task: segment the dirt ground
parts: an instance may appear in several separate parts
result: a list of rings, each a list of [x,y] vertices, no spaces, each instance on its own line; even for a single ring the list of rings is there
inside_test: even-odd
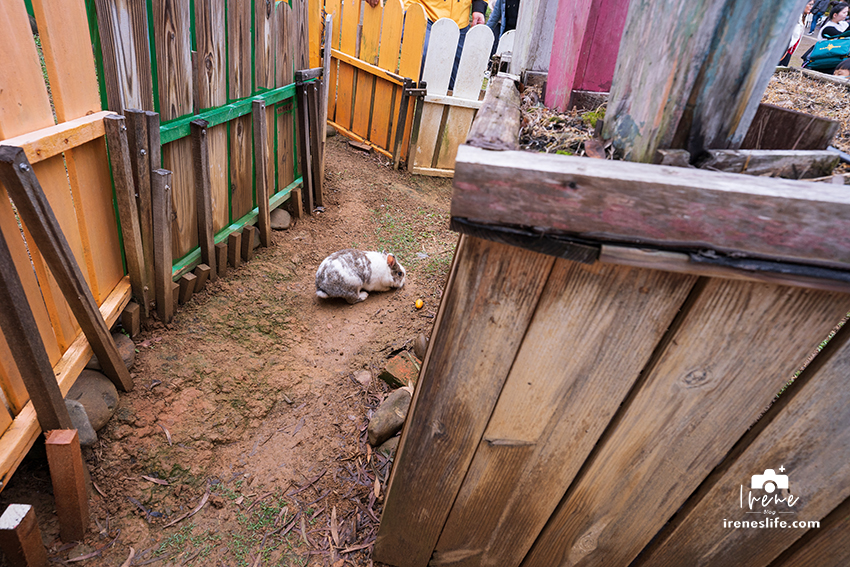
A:
[[[367,448],[366,429],[370,415],[389,390],[377,377],[388,357],[411,346],[419,333],[430,333],[457,238],[448,228],[451,181],[394,172],[383,158],[351,148],[343,137],[328,138],[325,209],[274,235],[274,245],[213,284],[179,310],[172,325],[151,329],[136,338],[135,391],[122,395],[117,412],[99,434],[99,444],[85,452],[94,485],[89,534],[81,544],[63,544],[59,535],[46,460],[38,442],[0,497],[0,504],[29,503],[35,506],[43,538],[54,563],[97,567],[139,565],[250,566],[269,565],[370,565],[371,545],[375,537],[391,461]],[[315,295],[315,271],[324,256],[346,247],[393,251],[409,274],[404,289],[371,295],[366,301],[352,306],[341,300],[319,300]],[[354,380],[353,372],[369,369],[374,379],[366,386]],[[425,302],[421,311],[413,306],[418,298]]]

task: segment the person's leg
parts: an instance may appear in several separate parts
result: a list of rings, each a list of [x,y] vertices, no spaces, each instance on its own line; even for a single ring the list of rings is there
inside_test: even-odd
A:
[[[458,69],[460,61],[466,34],[470,26],[466,26],[460,30],[459,38],[450,81],[449,86],[449,90],[453,90]]]
[[[809,35],[811,35],[814,31],[817,25],[817,23],[819,18],[822,13],[813,13],[809,31]]]

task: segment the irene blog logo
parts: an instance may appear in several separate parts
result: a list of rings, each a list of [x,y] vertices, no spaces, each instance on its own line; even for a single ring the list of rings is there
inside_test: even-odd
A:
[[[779,474],[773,469],[766,469],[763,473],[752,475],[745,503],[744,494],[744,484],[740,488],[740,507],[744,509],[746,504],[747,513],[773,516],[779,514],[794,514],[793,506],[799,501],[799,497],[794,497],[790,490],[789,477],[785,472],[784,466],[779,466]]]

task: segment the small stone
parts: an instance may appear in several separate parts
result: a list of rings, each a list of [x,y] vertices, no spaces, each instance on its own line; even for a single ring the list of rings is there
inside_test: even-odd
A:
[[[406,388],[400,388],[390,394],[384,402],[377,408],[370,421],[368,428],[368,441],[374,447],[378,446],[398,432],[405,421],[411,400],[410,391]]]
[[[381,453],[388,458],[392,458],[395,454],[397,450],[400,440],[400,436],[394,436],[375,449],[376,453]]]
[[[372,379],[371,372],[367,370],[363,370],[355,373],[353,378],[364,387],[368,387]]]
[[[70,416],[73,427],[78,431],[79,442],[81,446],[90,447],[94,445],[97,441],[97,435],[91,424],[84,407],[78,400],[65,399],[65,404]]]
[[[400,354],[393,357],[388,361],[383,372],[378,377],[387,383],[390,387],[395,388],[416,384],[420,370],[419,365],[413,355],[405,351]]]
[[[282,208],[277,208],[271,212],[271,228],[274,230],[287,230],[291,224],[291,216],[289,212]]]
[[[429,342],[429,338],[424,334],[420,334],[414,341],[414,353],[417,358],[421,360],[424,360],[427,350]]]
[[[130,337],[119,332],[111,334],[121,357],[128,369],[132,367],[134,363],[136,346]],[[102,368],[98,360],[96,355],[93,355],[86,366],[87,369],[100,371]]]
[[[326,125],[326,137],[331,138],[329,137],[333,137],[337,135],[337,131],[334,127],[330,125]]]
[[[116,410],[118,403],[118,395],[117,390],[111,381],[102,373],[91,370],[83,370],[65,398],[78,401],[83,405],[90,422],[95,431],[100,430],[108,421]]]
[[[132,411],[128,408],[122,407],[115,412],[115,416],[118,421],[131,425],[132,425],[136,422],[136,418]]]

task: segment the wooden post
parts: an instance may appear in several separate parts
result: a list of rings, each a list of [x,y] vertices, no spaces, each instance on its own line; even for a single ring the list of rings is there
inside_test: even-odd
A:
[[[103,118],[108,145],[121,227],[126,261],[134,297],[145,307],[149,304],[146,282],[145,265],[141,231],[136,203],[132,169],[128,143],[127,128],[123,117],[114,115]]]
[[[305,85],[302,83],[296,83],[297,110],[299,167],[303,179],[302,188],[302,199],[303,209],[297,211],[306,210],[306,214],[311,215],[313,208],[313,189],[312,168],[310,150],[310,140],[308,106],[306,98]]]
[[[84,469],[77,430],[73,429],[47,431],[45,443],[54,492],[57,514],[60,525],[60,537],[66,542],[83,540],[90,522],[88,498],[86,487]]]
[[[251,225],[247,225],[243,227],[241,243],[241,256],[244,261],[249,261],[253,258],[254,248],[254,244],[256,240],[258,231],[257,228]]]
[[[49,564],[46,552],[41,537],[33,507],[27,504],[10,504],[0,518],[0,547],[10,565],[25,567],[47,567]]]
[[[132,379],[116,347],[109,331],[48,201],[22,149],[8,146],[0,148],[0,177],[43,257],[47,263],[74,315],[101,363],[104,373],[123,391],[132,391]]]
[[[215,253],[217,269],[217,275],[222,276],[226,273],[228,262],[227,264],[228,256],[228,247],[227,243],[222,242],[215,244]]]
[[[0,306],[0,324],[12,355],[19,374],[36,411],[36,415],[42,430],[73,427],[33,315],[28,302],[4,235],[0,231]]]
[[[162,323],[170,323],[173,318],[174,312],[172,296],[172,269],[171,234],[171,172],[166,170],[158,169],[152,173],[152,195],[155,279],[156,293],[157,313]]]
[[[197,278],[193,273],[187,273],[182,276],[179,281],[179,303],[184,304],[190,300],[195,290]]]
[[[255,100],[252,104],[252,112],[255,162],[256,197],[259,211],[258,218],[259,236],[261,245],[267,247],[271,245],[271,235],[268,174],[268,131],[266,117],[266,108],[263,100]]]
[[[553,42],[559,0],[526,0],[520,4],[517,22],[515,41],[512,56],[511,73],[517,75],[524,71],[548,71]]]
[[[145,282],[147,286],[148,302],[144,307],[145,318],[150,316],[150,307],[155,296],[154,276],[152,214],[151,205],[151,165],[150,136],[148,131],[149,119],[145,112],[136,110],[125,110],[126,123],[128,130],[128,147],[132,168],[142,242],[145,270]]]
[[[121,315],[122,325],[129,334],[131,338],[137,336],[140,331],[141,326],[140,315],[141,310],[138,303],[131,301],[126,306]]]
[[[176,282],[171,281],[171,301],[173,312],[176,313],[178,309],[180,293],[180,285]]]
[[[196,277],[195,286],[195,292],[197,293],[203,291],[205,288],[206,283],[210,276],[212,271],[211,267],[205,264],[200,264],[195,268],[194,273]]]
[[[319,91],[321,88],[321,78],[318,87],[315,82],[307,85],[306,90],[310,123],[309,127],[311,148],[311,158],[313,189],[315,206],[323,206],[323,184],[324,168],[323,151],[324,147],[321,132],[324,128],[320,121],[321,112],[319,107],[320,101]]]
[[[234,268],[238,268],[240,265],[242,260],[241,256],[242,238],[242,234],[237,232],[229,234],[228,239],[227,249],[228,263]]]
[[[161,168],[162,162],[162,150],[160,132],[160,114],[148,110],[145,114],[147,122],[149,161],[151,173]]]
[[[198,224],[198,236],[202,262],[210,266],[212,279],[216,279],[216,259],[214,249],[214,239],[213,216],[210,175],[207,122],[202,120],[197,120],[190,123],[195,171],[194,178],[195,182]]]

